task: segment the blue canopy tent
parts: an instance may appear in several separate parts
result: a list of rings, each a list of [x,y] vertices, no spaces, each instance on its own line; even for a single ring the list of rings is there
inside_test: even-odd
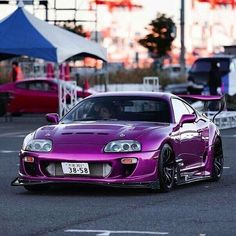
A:
[[[106,62],[107,58],[105,49],[98,44],[61,28],[50,24],[37,18],[25,10],[22,0],[19,1],[18,8],[13,13],[1,21],[0,22],[0,60],[11,58],[24,55],[25,56],[42,59],[56,63],[57,65],[65,61],[74,56],[88,56],[93,58],[100,59]],[[58,80],[59,92],[59,113],[61,114],[65,109],[63,101],[66,101],[62,92],[59,81]],[[77,97],[75,92],[71,90],[71,103],[75,103],[76,101],[73,96]],[[57,77],[59,77],[59,67],[57,66]],[[70,107],[67,103],[66,109]]]
[[[98,44],[73,33],[56,26],[48,24],[48,23],[37,18],[25,10],[23,2],[20,1],[17,9],[11,15],[0,21],[0,59],[5,59],[18,56],[25,55],[30,57],[39,58],[57,63],[60,63],[76,55],[87,56],[99,59],[106,61],[106,50]]]

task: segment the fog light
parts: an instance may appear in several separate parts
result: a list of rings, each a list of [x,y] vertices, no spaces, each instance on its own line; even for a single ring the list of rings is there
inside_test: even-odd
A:
[[[56,167],[54,163],[50,163],[46,168],[47,172],[52,176],[56,176]]]
[[[105,177],[109,175],[111,171],[112,168],[110,164],[103,164],[103,177]]]
[[[25,162],[30,163],[34,163],[34,157],[26,156],[23,158],[24,163]]]
[[[121,163],[124,164],[128,165],[131,164],[136,164],[137,163],[137,159],[135,158],[123,158],[122,160],[121,158]]]

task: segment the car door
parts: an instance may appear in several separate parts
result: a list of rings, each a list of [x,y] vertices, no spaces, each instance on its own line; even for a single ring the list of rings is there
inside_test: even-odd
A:
[[[27,92],[24,96],[25,100],[27,100],[27,107],[26,112],[43,112],[43,107],[45,104],[45,96],[43,90],[42,82],[37,80],[31,80],[33,81],[28,81],[27,88],[28,88]]]
[[[15,100],[17,104],[19,112],[31,112],[35,113],[40,112],[46,113],[47,112],[57,112],[58,104],[58,98],[57,85],[54,83],[50,81],[42,80],[30,80],[28,81],[21,82],[16,85],[15,95],[16,93],[16,98]]]
[[[29,85],[29,93],[30,97],[34,99],[32,103],[31,104],[31,108],[32,112],[44,112],[42,113],[51,112],[57,112],[58,104],[58,94],[57,85],[52,83],[52,82],[44,80],[35,80],[37,81],[32,81]]]
[[[58,105],[59,101],[58,94],[58,85],[54,82],[49,80],[47,81],[43,81],[43,85],[42,86],[43,90],[41,91],[41,95],[43,98],[42,104],[43,102],[42,112],[58,112]]]
[[[14,88],[11,95],[10,111],[13,113],[18,113],[27,112],[29,109],[30,104],[30,100],[28,96],[28,81],[21,81],[15,83]]]
[[[205,145],[204,141],[202,137],[201,128],[202,128],[199,124],[198,120],[198,116],[193,108],[192,108],[186,103],[179,99],[173,97],[172,102],[174,113],[175,122],[178,124],[183,114],[191,114],[195,113],[197,116],[196,122],[192,123],[185,123],[181,126],[179,128],[177,132],[178,133],[179,141],[179,154],[178,158],[183,160],[183,165],[182,169],[186,170],[187,169],[192,169],[198,167],[202,165],[202,158],[204,154],[205,149]]]

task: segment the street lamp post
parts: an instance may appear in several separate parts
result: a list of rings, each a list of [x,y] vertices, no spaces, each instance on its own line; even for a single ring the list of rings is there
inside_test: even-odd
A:
[[[186,0],[181,0],[180,18],[180,28],[181,38],[180,36],[181,44],[180,61],[181,72],[181,76],[184,76],[185,74],[185,32],[184,27],[185,29],[185,3],[184,1]]]

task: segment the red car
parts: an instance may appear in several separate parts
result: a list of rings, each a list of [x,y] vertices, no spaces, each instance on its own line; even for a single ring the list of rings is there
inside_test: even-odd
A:
[[[55,80],[41,79],[28,79],[26,80],[20,81],[12,83],[8,83],[0,86],[0,95],[5,93],[9,93],[9,100],[7,108],[7,111],[12,114],[33,113],[39,113],[58,112],[58,85]],[[83,98],[92,94],[88,90],[84,91],[79,87],[78,87],[77,96]]]

